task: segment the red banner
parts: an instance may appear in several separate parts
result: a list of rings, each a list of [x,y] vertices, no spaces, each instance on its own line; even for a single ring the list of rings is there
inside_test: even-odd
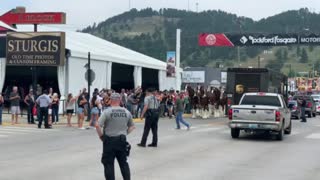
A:
[[[11,11],[8,12],[4,14],[5,15],[0,16],[0,20],[7,24],[11,25],[14,24],[65,24],[66,22],[66,17],[65,13],[57,12],[52,12],[54,13],[49,12],[41,13],[27,13],[21,12],[23,13],[18,13]]]
[[[234,44],[231,42],[229,38],[224,35],[226,34],[206,34],[204,33],[199,35],[199,45],[202,46],[219,46],[234,47]]]

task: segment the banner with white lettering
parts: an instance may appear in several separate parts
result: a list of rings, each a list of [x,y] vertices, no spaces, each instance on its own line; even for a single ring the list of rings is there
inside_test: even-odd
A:
[[[184,71],[182,74],[182,82],[185,83],[204,83],[205,81],[205,72],[203,71]]]
[[[255,33],[251,34],[250,33],[246,34],[208,34],[204,33],[199,35],[199,45],[202,46],[224,46],[228,47],[241,46],[280,46],[297,45],[303,39],[299,39],[300,36],[297,34],[259,34]],[[312,36],[308,38],[315,38]],[[316,39],[311,39],[314,40]]]
[[[7,34],[6,53],[7,65],[18,66],[55,66],[64,65],[65,53],[65,33],[61,32],[9,32]]]

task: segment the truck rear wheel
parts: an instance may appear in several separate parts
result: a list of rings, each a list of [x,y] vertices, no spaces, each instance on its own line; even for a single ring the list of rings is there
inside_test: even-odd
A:
[[[291,134],[292,127],[292,123],[290,119],[290,124],[288,128],[286,130],[285,128],[284,134],[288,134],[287,135]]]
[[[231,134],[232,138],[239,138],[240,134],[240,129],[236,129],[235,128],[231,129]]]
[[[284,123],[281,128],[281,129],[276,136],[276,139],[280,141],[284,140],[283,139],[284,133]]]

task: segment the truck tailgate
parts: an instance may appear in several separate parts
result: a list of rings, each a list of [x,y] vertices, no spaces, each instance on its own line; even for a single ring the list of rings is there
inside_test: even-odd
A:
[[[240,106],[232,106],[233,112],[233,120],[248,121],[275,121],[275,110],[277,110],[277,108],[276,107],[268,106],[258,106],[246,105],[242,105]]]

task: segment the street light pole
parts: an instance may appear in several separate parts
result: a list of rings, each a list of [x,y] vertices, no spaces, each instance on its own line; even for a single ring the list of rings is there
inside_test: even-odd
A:
[[[131,9],[131,0],[129,0],[129,12]]]

